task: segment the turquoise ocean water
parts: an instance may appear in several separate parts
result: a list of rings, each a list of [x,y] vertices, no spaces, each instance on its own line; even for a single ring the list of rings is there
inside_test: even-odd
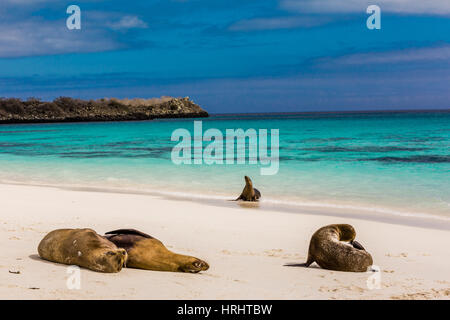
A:
[[[105,188],[130,192],[146,192],[190,198],[212,198],[218,201],[235,198],[242,191],[244,174],[251,176],[255,185],[263,194],[263,203],[279,206],[319,207],[327,210],[342,209],[398,215],[413,215],[450,219],[450,112],[419,112],[393,113],[359,113],[228,115],[217,115],[203,120],[203,129],[216,128],[225,133],[225,129],[279,129],[280,149],[279,173],[272,176],[261,176],[259,165],[175,165],[171,160],[171,150],[177,143],[170,140],[173,129],[184,128],[193,131],[193,119],[134,122],[0,125],[0,182],[77,187]]]

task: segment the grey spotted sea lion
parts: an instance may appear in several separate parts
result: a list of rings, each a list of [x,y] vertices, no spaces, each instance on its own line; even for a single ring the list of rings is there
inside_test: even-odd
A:
[[[261,193],[255,187],[254,189],[252,181],[248,176],[244,176],[246,184],[241,194],[235,201],[241,200],[246,201],[258,201],[261,197]]]
[[[126,267],[158,271],[186,272],[195,273],[208,270],[209,266],[206,262],[194,257],[174,253],[167,249],[162,242],[142,232],[132,229],[122,229],[113,231],[106,233],[105,237],[117,246],[126,250],[128,254],[128,258]]]
[[[351,225],[345,224],[333,224],[321,228],[314,233],[310,242],[307,261],[305,265],[307,267],[315,261],[321,268],[339,271],[360,272],[365,272],[373,263],[372,257],[358,242],[354,241],[356,234],[355,230]],[[348,242],[349,244],[343,243]]]
[[[118,248],[114,243],[99,235],[93,229],[58,229],[47,234],[40,242],[38,248],[39,255],[42,259],[54,262],[70,265],[75,265],[95,271],[109,273],[119,272],[126,262],[127,258],[126,250]]]

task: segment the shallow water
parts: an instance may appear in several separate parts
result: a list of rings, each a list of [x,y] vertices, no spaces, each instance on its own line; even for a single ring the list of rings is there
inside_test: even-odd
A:
[[[171,151],[177,143],[170,140],[174,129],[185,128],[193,132],[193,119],[138,122],[11,125],[0,126],[0,182],[6,182],[81,187],[113,188],[124,191],[157,192],[193,198],[210,197],[220,200],[232,199],[238,196],[244,185],[243,175],[251,176],[256,187],[262,192],[264,202],[273,206],[294,205],[329,208],[340,208],[388,214],[434,216],[450,219],[450,112],[411,112],[407,113],[345,113],[270,115],[223,115],[202,119],[203,129],[216,128],[225,134],[225,129],[279,129],[280,149],[279,172],[272,176],[260,175],[261,165],[208,165],[204,164],[176,165],[171,161]]]

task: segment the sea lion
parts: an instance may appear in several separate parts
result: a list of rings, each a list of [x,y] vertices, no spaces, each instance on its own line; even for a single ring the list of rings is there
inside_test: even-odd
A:
[[[51,232],[46,235],[39,244],[38,249],[39,256],[45,260],[70,265],[75,265],[95,271],[109,273],[119,272],[126,262],[127,258],[126,250],[118,248],[114,243],[99,235],[93,229],[59,229]]]
[[[339,271],[360,272],[365,272],[373,263],[371,255],[364,249],[362,245],[355,241],[356,234],[355,230],[351,225],[345,224],[333,224],[321,228],[314,233],[310,242],[307,261],[305,265],[307,267],[315,261],[321,268]],[[350,243],[346,244],[341,241]]]
[[[185,272],[196,273],[210,269],[209,265],[205,262],[197,258],[189,256],[174,253],[167,249],[162,242],[145,233],[132,229],[120,229],[105,233],[105,237],[112,242],[118,247],[126,250],[128,254],[128,258],[126,267],[158,271]]]
[[[241,194],[235,201],[241,200],[246,201],[258,201],[261,197],[261,193],[255,188],[253,188],[253,184],[251,179],[247,176],[244,176],[246,184]]]

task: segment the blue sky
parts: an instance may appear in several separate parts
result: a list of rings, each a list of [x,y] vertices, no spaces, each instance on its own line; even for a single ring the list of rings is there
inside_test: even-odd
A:
[[[274,112],[393,109],[441,109],[450,107],[450,0],[396,0],[186,0],[104,1],[24,0],[2,0],[0,7],[0,96],[26,98],[32,96],[48,100],[61,95],[84,98],[121,97],[189,96],[212,113],[243,112]],[[378,4],[382,10],[381,30],[368,30],[366,26],[366,7],[371,4]],[[66,7],[77,4],[82,10],[82,30],[66,29]]]

